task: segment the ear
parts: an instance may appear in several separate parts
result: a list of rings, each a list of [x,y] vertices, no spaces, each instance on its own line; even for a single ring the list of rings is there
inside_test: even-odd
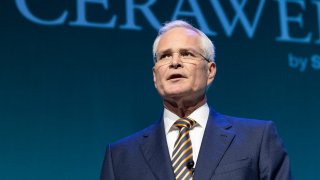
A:
[[[208,78],[207,82],[208,86],[214,79],[216,74],[216,64],[213,62],[209,62],[208,65]]]
[[[157,89],[156,83],[157,79],[156,78],[155,67],[152,68],[153,74],[154,87],[155,86]]]

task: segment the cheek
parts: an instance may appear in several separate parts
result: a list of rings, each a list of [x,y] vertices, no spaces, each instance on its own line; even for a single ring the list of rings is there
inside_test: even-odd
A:
[[[194,79],[193,77],[194,85],[197,87],[202,86],[206,86],[208,77],[207,71],[206,67],[199,67],[199,68],[195,70]]]
[[[154,76],[155,74],[155,83],[157,87],[157,88],[161,88],[163,86],[163,82],[164,80],[163,79],[164,75],[163,77],[164,72],[160,71],[162,70],[156,69],[155,72]]]

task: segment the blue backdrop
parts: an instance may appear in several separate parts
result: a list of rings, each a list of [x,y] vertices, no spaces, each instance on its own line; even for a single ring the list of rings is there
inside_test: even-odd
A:
[[[0,176],[0,180],[60,180],[81,179],[85,180],[98,179],[106,144],[126,136],[145,127],[159,118],[162,111],[162,103],[154,87],[152,79],[152,43],[157,34],[157,28],[165,21],[176,19],[185,19],[206,32],[216,45],[217,76],[208,93],[208,103],[221,113],[244,117],[273,120],[285,142],[292,162],[292,169],[295,179],[311,180],[320,179],[319,171],[320,133],[319,129],[320,81],[320,1],[288,0],[258,0],[254,1],[242,0],[210,0],[206,1],[182,0],[163,2],[155,0],[126,0],[118,1],[98,0],[50,1],[30,0],[5,0],[0,2]]]

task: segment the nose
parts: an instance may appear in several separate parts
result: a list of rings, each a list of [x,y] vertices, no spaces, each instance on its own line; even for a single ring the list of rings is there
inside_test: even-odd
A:
[[[182,67],[182,63],[180,58],[180,54],[178,52],[174,52],[176,53],[173,53],[172,57],[172,61],[171,62],[170,67],[175,68],[177,68]]]

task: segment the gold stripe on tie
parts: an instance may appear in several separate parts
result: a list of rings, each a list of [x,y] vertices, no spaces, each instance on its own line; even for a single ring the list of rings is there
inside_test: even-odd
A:
[[[190,146],[182,152],[175,162],[175,163],[179,161],[179,160],[183,155],[184,154],[193,147],[191,146]],[[175,165],[174,163],[173,166]],[[174,158],[174,157],[173,156],[173,158]]]
[[[190,155],[183,159],[177,167],[176,170],[178,170],[174,172],[178,172],[178,171],[182,165],[185,165],[184,168],[185,166],[186,168],[186,164],[183,163],[186,163],[187,160],[190,159],[191,156],[192,158],[192,154],[190,154]]]
[[[178,179],[186,168],[185,166],[182,171],[181,170],[179,174],[177,174],[176,179]]]
[[[177,146],[177,150],[173,155],[172,159],[174,159],[174,158],[178,153],[179,155],[179,153],[184,146],[192,140],[189,138],[187,139],[189,140],[184,141],[179,147],[179,149]]]
[[[186,132],[181,135],[182,136],[178,138],[175,144],[174,148],[176,148],[176,147],[180,142],[182,139],[183,138],[189,133],[189,130],[186,131]]]
[[[181,118],[174,123],[174,127],[175,126],[179,128],[179,134],[174,146],[174,149],[172,155],[172,164],[175,176],[176,176],[176,180],[192,180],[192,175],[193,173],[191,169],[186,165],[189,163],[194,160],[193,159],[192,148],[191,140],[189,134],[189,132],[196,123],[193,119],[187,118]]]

